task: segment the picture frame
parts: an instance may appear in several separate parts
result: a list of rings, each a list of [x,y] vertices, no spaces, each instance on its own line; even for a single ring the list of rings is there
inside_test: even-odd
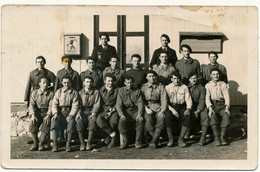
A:
[[[78,34],[64,34],[64,55],[71,56],[81,56],[81,37],[82,33]]]

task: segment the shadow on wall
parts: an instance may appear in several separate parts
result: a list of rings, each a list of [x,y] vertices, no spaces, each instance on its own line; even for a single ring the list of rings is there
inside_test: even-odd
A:
[[[231,105],[247,105],[247,94],[244,94],[239,91],[238,92],[239,85],[236,81],[230,80],[228,81],[229,85],[229,89],[230,97]]]
[[[85,60],[89,55],[89,40],[82,32],[81,39],[81,56],[72,56],[73,60]]]

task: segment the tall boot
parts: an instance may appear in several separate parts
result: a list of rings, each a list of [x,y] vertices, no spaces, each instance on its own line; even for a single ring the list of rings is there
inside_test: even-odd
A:
[[[46,149],[49,150],[51,149],[50,133],[49,132],[46,137],[46,142],[47,142],[46,146],[47,144]]]
[[[190,137],[190,128],[189,128],[186,133],[184,137],[184,139],[189,139]]]
[[[227,128],[226,127],[222,127],[221,130],[221,134],[220,138],[222,146],[223,145],[227,145],[227,143],[225,139],[226,132]]]
[[[40,137],[39,147],[38,150],[40,151],[44,151],[45,150],[44,146],[44,142],[47,134],[43,132],[41,132]]]
[[[72,151],[71,147],[72,133],[73,132],[68,132],[67,135],[66,150],[66,152],[71,152]]]
[[[221,146],[221,144],[219,136],[219,130],[218,126],[214,125],[213,127],[212,125],[212,128],[214,136],[214,142],[215,146]]]
[[[29,150],[31,151],[35,151],[38,150],[38,138],[37,133],[31,133],[33,141],[33,145],[31,146]]]
[[[114,130],[114,132],[110,134],[111,140],[108,146],[108,148],[110,148],[115,147],[116,143],[116,133]]]
[[[128,139],[126,134],[120,134],[120,149],[123,149],[127,148],[128,144]]]
[[[205,126],[202,126],[202,133],[200,138],[199,145],[203,146],[205,144],[206,138],[207,128],[209,127]]]
[[[138,149],[142,148],[141,140],[142,132],[143,131],[136,131],[135,145],[136,148]]]
[[[52,130],[53,144],[52,152],[58,152],[58,140],[57,142],[58,136],[58,130]]]
[[[157,143],[160,135],[160,130],[159,129],[155,129],[155,130],[152,141],[151,142],[149,146],[155,148],[157,147]]]
[[[81,146],[80,144],[80,151],[84,151],[86,146],[85,147],[84,133],[83,131],[79,131],[78,134]]]
[[[180,135],[178,141],[178,145],[182,147],[186,147],[187,146],[185,140],[184,142],[184,137],[187,132],[189,128],[184,126],[182,126]]]
[[[92,149],[92,141],[94,132],[93,131],[89,131],[88,135],[88,139],[86,147],[86,151],[87,149],[88,151]]]
[[[167,133],[169,141],[168,140],[167,147],[172,147],[174,143],[173,132],[172,133],[172,128],[167,128]]]

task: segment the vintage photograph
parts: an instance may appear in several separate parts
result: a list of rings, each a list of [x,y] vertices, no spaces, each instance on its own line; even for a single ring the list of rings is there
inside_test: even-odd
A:
[[[246,6],[128,6],[48,5],[4,5],[2,9],[2,30],[1,34],[2,50],[2,137],[6,140],[2,145],[2,164],[7,168],[58,168],[101,169],[249,169],[255,169],[257,165],[257,82],[257,57],[258,53],[257,40],[257,8]]]

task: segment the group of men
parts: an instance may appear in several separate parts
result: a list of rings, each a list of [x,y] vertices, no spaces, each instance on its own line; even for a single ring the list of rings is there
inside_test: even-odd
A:
[[[218,54],[214,52],[208,53],[210,63],[201,70],[199,61],[190,57],[192,50],[189,45],[183,44],[180,48],[183,59],[177,60],[176,51],[167,46],[170,42],[168,35],[164,34],[160,38],[162,47],[154,51],[149,70],[140,68],[141,56],[137,54],[131,56],[132,69],[125,71],[119,68],[115,47],[108,44],[110,36],[106,33],[102,33],[99,37],[102,44],[94,48],[92,55],[86,59],[87,69],[80,74],[71,68],[72,58],[63,56],[61,60],[64,68],[58,71],[56,76],[50,71],[45,68],[46,60],[41,55],[36,58],[37,68],[30,73],[24,100],[29,109],[30,119],[30,130],[33,141],[30,151],[40,150],[41,151],[50,148],[50,131],[52,135],[53,144],[52,151],[58,152],[58,138],[64,138],[64,133],[66,129],[66,151],[70,152],[73,134],[77,132],[80,143],[80,151],[91,150],[93,146],[93,138],[98,129],[103,130],[107,135],[104,141],[110,148],[116,146],[118,136],[120,136],[120,149],[128,148],[129,141],[129,133],[134,123],[135,129],[135,146],[138,150],[143,147],[142,140],[145,131],[151,136],[150,147],[158,147],[160,135],[166,128],[168,139],[167,147],[172,147],[174,143],[173,131],[174,125],[180,125],[181,129],[177,144],[182,147],[186,146],[185,138],[193,126],[193,121],[199,117],[202,131],[199,144],[203,146],[206,142],[206,135],[209,124],[212,128],[214,136],[214,144],[218,146],[227,144],[225,138],[226,130],[229,124],[230,108],[230,100],[228,90],[226,67],[217,63]],[[84,142],[87,133],[87,143]],[[40,138],[37,137],[40,131]]]

